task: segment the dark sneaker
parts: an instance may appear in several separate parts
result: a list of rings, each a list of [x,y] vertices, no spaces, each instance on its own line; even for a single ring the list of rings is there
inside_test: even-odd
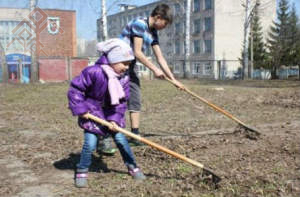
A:
[[[115,154],[114,153],[118,150],[117,149],[112,147],[111,140],[109,137],[105,137],[107,138],[102,138],[104,139],[100,142],[101,144],[99,145],[98,152],[103,154],[111,156]]]
[[[141,168],[134,168],[133,165],[129,165],[128,168],[128,173],[134,178],[132,179],[139,180],[145,180],[146,178],[146,177],[140,169]]]
[[[75,175],[75,186],[79,188],[83,188],[88,187],[88,183],[87,179],[88,177],[88,173],[86,169],[83,170],[79,169],[78,169]]]
[[[144,146],[146,145],[141,142],[135,139],[131,138],[128,140],[129,145],[132,146]]]

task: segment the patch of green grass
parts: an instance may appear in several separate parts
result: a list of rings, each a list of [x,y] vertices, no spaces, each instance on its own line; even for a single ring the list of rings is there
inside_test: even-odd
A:
[[[277,165],[276,167],[276,165],[272,168],[271,173],[278,174],[282,174],[286,169],[286,168],[280,165]]]
[[[126,174],[117,173],[116,176],[117,179],[119,179],[123,180],[128,178],[128,175]]]
[[[212,194],[202,194],[204,195],[200,195],[200,197],[216,197],[216,195]]]
[[[227,186],[223,189],[228,193],[231,195],[229,196],[236,197],[240,197],[241,195],[241,186],[238,184],[231,184]]]
[[[190,165],[180,164],[177,168],[176,170],[180,173],[187,174],[191,173],[193,170],[193,169]]]

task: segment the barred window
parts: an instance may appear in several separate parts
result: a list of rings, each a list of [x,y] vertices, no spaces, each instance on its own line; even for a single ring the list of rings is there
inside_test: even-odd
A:
[[[193,44],[194,46],[194,52],[195,54],[199,54],[201,50],[200,49],[200,40],[194,40]]]

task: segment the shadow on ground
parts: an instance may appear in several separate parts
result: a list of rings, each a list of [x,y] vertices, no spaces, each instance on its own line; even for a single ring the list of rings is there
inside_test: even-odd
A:
[[[70,153],[68,158],[64,158],[58,161],[54,162],[54,167],[60,170],[75,170],[77,162],[78,164],[80,160],[80,153]],[[109,169],[108,170],[107,164],[103,162],[102,157],[102,156],[97,157],[93,155],[92,156],[92,163],[89,170],[91,172],[101,172],[99,171],[106,173],[112,171],[114,171]]]

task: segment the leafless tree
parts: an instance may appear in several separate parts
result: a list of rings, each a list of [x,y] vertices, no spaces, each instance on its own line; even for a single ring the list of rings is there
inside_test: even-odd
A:
[[[6,61],[6,57],[4,49],[1,43],[0,44],[0,54],[2,70],[2,81],[4,82],[8,82],[8,70]]]

